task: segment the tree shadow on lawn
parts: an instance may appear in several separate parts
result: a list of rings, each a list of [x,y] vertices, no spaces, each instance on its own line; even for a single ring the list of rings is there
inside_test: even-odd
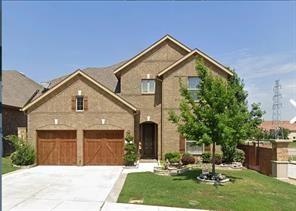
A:
[[[192,180],[197,183],[203,183],[196,179],[202,172],[202,170],[200,169],[192,169],[194,170],[190,170],[184,173],[179,175],[173,176],[175,178],[172,180]],[[230,175],[224,172],[223,171],[223,175],[224,175],[229,178],[231,183],[235,183],[237,181],[235,180],[240,180],[244,178],[240,177],[238,177]],[[223,184],[217,184],[214,186],[223,186]]]

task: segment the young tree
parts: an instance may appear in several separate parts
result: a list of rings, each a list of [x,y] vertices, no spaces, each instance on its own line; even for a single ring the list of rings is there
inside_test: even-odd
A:
[[[177,125],[178,131],[187,139],[192,140],[196,140],[196,144],[212,144],[212,173],[215,174],[215,148],[216,144],[221,145],[225,148],[229,146],[236,146],[237,144],[242,138],[246,137],[250,128],[250,114],[247,107],[247,101],[246,103],[247,94],[243,89],[243,84],[236,74],[228,81],[220,77],[214,76],[210,70],[205,66],[202,60],[197,60],[196,67],[200,81],[196,94],[198,100],[194,101],[186,86],[180,81],[180,92],[182,97],[180,105],[180,113],[178,114],[173,111],[169,111],[169,120]]]

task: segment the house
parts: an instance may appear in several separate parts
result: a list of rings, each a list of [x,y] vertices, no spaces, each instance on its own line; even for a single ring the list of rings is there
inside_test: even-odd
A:
[[[23,74],[17,71],[3,71],[2,74],[2,119],[2,123],[3,137],[10,135],[17,135],[18,131],[18,127],[27,127],[27,118],[24,112],[19,110],[39,91],[43,89],[42,86],[37,83]],[[3,154],[5,155],[10,154],[12,150],[11,146],[7,142],[3,142]]]
[[[124,137],[127,131],[130,131],[134,138],[142,159],[162,159],[167,151],[189,151],[195,154],[203,152],[200,147],[192,146],[189,140],[184,140],[177,131],[176,127],[168,119],[170,110],[178,110],[180,100],[179,87],[179,79],[188,84],[188,89],[195,90],[199,81],[195,68],[195,61],[197,57],[202,57],[208,67],[212,69],[213,73],[226,79],[233,75],[231,71],[209,56],[197,49],[191,49],[169,35],[168,34],[129,60],[113,66],[101,69],[91,68],[76,71],[66,76],[51,81],[47,91],[31,100],[23,109],[28,115],[28,138],[37,149],[37,164],[76,165],[117,165],[123,163],[123,153]]]
[[[292,124],[288,121],[280,121],[279,123],[279,127],[284,128],[289,130],[289,132],[288,139],[292,141],[296,140],[296,123]],[[274,130],[278,127],[277,126],[273,121],[265,121],[260,125],[260,129],[261,128],[266,131]]]

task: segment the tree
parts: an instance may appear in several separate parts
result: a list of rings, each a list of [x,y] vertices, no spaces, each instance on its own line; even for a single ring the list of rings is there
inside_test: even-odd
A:
[[[179,107],[181,113],[177,114],[174,110],[169,112],[169,120],[177,125],[178,130],[186,139],[195,140],[197,145],[206,144],[212,144],[212,173],[215,174],[215,148],[216,144],[221,145],[225,148],[230,146],[232,151],[234,146],[236,146],[239,141],[247,136],[250,129],[250,113],[248,110],[246,98],[247,98],[247,94],[243,88],[243,84],[236,74],[228,81],[220,77],[215,76],[204,64],[202,60],[198,59],[196,63],[196,69],[199,76],[200,80],[196,94],[198,100],[194,101],[186,86],[180,80],[180,93],[182,97]]]

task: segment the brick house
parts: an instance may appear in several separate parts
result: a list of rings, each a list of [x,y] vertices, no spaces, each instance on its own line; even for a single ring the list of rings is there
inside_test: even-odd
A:
[[[192,147],[189,141],[182,139],[177,131],[176,126],[168,121],[168,110],[178,110],[180,100],[179,87],[179,79],[188,84],[188,89],[195,90],[199,80],[195,68],[195,61],[197,57],[202,57],[209,68],[216,74],[224,78],[229,78],[233,73],[215,60],[199,50],[189,48],[167,34],[162,38],[129,60],[120,63],[107,68],[89,68],[82,70],[78,70],[69,75],[51,81],[47,91],[35,97],[23,109],[28,115],[28,138],[37,149],[37,164],[98,165],[102,164],[115,165],[123,163],[123,153],[124,137],[127,131],[131,132],[134,137],[142,159],[162,159],[165,153],[171,151],[187,151],[197,154],[202,152],[202,147]]]
[[[27,117],[24,112],[20,110],[38,91],[43,89],[42,86],[37,83],[23,74],[17,71],[3,71],[2,74],[2,119],[2,127],[3,137],[10,135],[17,135],[18,131],[18,127],[27,127]],[[11,154],[12,148],[9,143],[3,141],[3,155]]]

